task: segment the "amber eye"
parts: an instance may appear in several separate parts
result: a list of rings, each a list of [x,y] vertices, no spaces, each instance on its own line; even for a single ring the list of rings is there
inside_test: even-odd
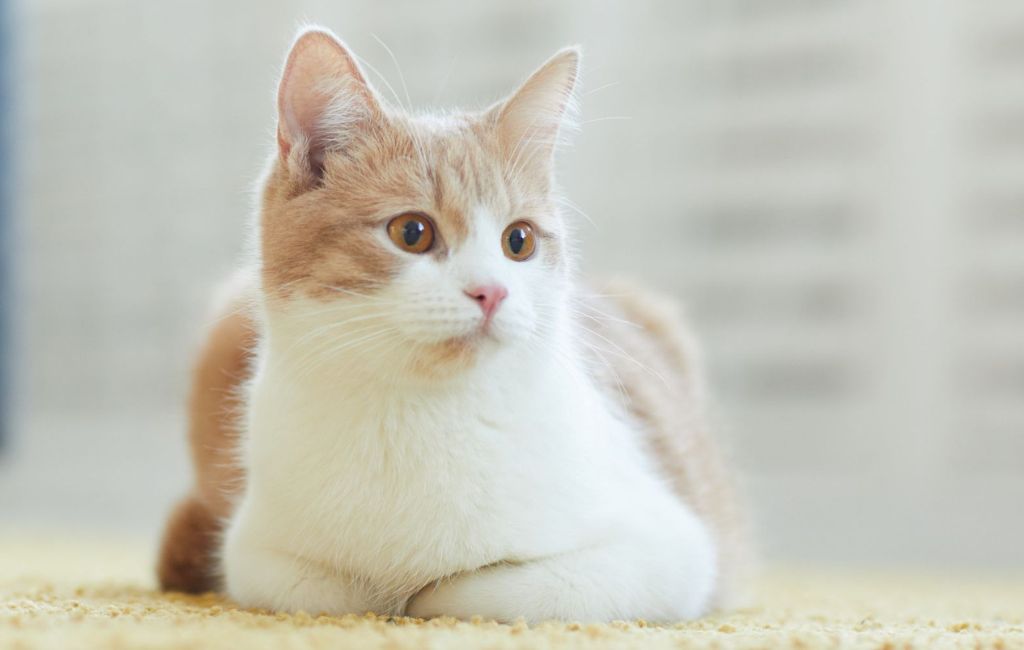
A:
[[[509,258],[516,261],[525,261],[532,256],[536,248],[536,238],[532,225],[524,221],[518,221],[508,226],[502,234],[502,245],[505,255]]]
[[[390,239],[400,248],[410,253],[424,253],[432,247],[434,240],[434,228],[432,222],[426,216],[414,213],[405,213],[394,218],[389,222],[387,228]]]

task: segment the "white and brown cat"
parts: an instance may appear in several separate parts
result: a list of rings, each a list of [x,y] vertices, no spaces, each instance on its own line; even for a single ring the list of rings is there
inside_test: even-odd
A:
[[[577,83],[580,53],[571,47],[555,54],[507,99],[483,111],[424,117],[385,106],[351,54],[329,31],[314,28],[300,33],[288,57],[279,87],[277,149],[263,182],[253,271],[236,281],[199,361],[191,402],[191,444],[198,481],[170,518],[158,571],[164,588],[192,591],[222,588],[241,605],[291,611],[429,616],[588,620],[693,618],[726,601],[735,586],[744,546],[730,476],[704,426],[694,350],[672,308],[643,291],[622,285],[596,295],[574,273],[575,238],[553,181],[553,156]]]

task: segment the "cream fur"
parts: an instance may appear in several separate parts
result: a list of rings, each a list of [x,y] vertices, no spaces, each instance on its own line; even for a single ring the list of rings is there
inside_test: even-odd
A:
[[[504,621],[558,619],[601,621],[638,618],[670,621],[704,614],[716,589],[718,554],[712,531],[664,478],[649,450],[643,424],[596,380],[584,335],[570,306],[580,292],[568,259],[557,254],[517,263],[502,255],[501,230],[516,217],[481,201],[466,216],[466,231],[444,256],[414,256],[395,250],[381,227],[363,244],[387,251],[390,280],[372,290],[354,290],[338,285],[334,297],[269,287],[264,273],[261,308],[262,338],[248,395],[241,460],[247,484],[229,523],[222,552],[226,591],[242,605],[292,611],[471,616],[478,614]],[[545,65],[497,114],[498,137],[530,138],[531,125],[564,113],[575,82],[578,54],[567,50]],[[467,286],[500,281],[510,292],[486,335],[480,335],[480,309],[462,293]],[[453,121],[422,119],[415,123],[423,142],[447,138]],[[518,163],[545,177],[541,192],[551,191],[547,151]],[[565,238],[561,217],[554,213],[534,217],[556,238]],[[436,352],[455,340],[450,357]],[[558,135],[548,127],[542,144]],[[335,142],[355,141],[335,134]]]

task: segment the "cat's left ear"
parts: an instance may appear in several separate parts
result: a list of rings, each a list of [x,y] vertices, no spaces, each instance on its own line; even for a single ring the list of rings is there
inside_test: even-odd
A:
[[[576,107],[574,92],[578,82],[581,54],[577,45],[559,51],[532,74],[510,97],[489,110],[488,115],[495,123],[503,150],[517,169],[529,167],[539,168],[546,172],[550,170],[554,153],[560,139],[571,126]]]

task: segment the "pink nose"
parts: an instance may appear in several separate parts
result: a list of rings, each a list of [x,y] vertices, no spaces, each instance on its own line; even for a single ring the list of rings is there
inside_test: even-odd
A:
[[[504,286],[496,284],[478,286],[465,290],[465,294],[470,298],[477,302],[482,310],[486,321],[489,321],[497,310],[501,303],[508,296],[508,291]]]

